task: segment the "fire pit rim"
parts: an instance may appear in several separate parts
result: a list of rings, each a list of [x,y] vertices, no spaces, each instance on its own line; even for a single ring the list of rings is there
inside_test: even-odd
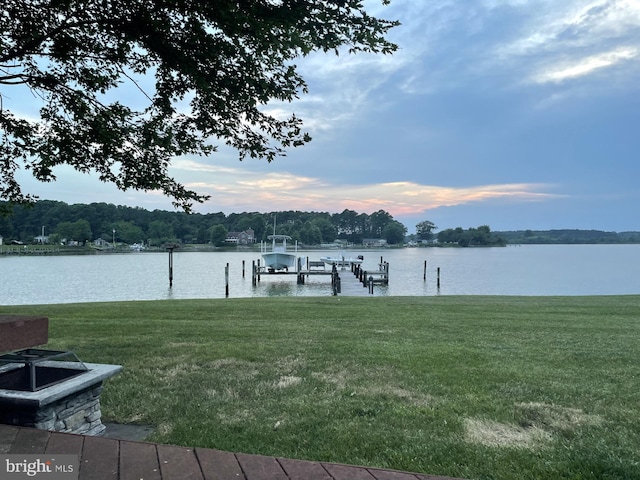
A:
[[[101,364],[88,363],[84,362],[84,364],[88,369],[80,374],[61,382],[33,392],[29,391],[24,391],[0,389],[0,405],[4,404],[21,405],[37,407],[43,406],[53,402],[70,394],[90,387],[107,379],[121,372],[123,367],[121,365]],[[63,368],[79,369],[76,362],[65,362],[53,361],[51,362],[41,362],[45,367],[47,363],[55,364],[53,366],[59,367],[63,364],[71,364]],[[0,373],[16,368],[20,368],[18,364],[0,366]]]

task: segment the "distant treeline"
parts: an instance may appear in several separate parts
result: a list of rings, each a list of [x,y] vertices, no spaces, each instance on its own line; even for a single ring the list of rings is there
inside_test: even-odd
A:
[[[316,245],[342,240],[354,244],[362,244],[365,239],[382,239],[392,246],[409,241],[424,241],[428,245],[466,246],[523,244],[640,243],[640,232],[608,232],[593,230],[546,230],[493,231],[488,227],[444,229],[436,234],[437,227],[430,221],[419,222],[416,234],[406,236],[407,228],[384,210],[368,214],[346,209],[340,213],[287,211],[265,213],[247,212],[226,215],[222,212],[205,214],[154,210],[103,203],[71,204],[43,199],[30,206],[13,205],[0,201],[0,231],[4,243],[19,242],[26,244],[38,243],[37,237],[44,235],[50,244],[58,244],[63,241],[84,244],[100,238],[108,242],[133,244],[138,243],[159,246],[169,243],[224,245],[228,233],[253,230],[256,241],[265,240],[273,231],[273,220],[277,217],[277,233],[289,235],[301,244]]]
[[[257,241],[265,240],[273,231],[274,218],[277,218],[277,233],[291,236],[294,240],[304,244],[315,245],[334,242],[338,238],[358,245],[368,238],[383,238],[390,244],[403,244],[407,228],[382,209],[371,214],[360,213],[347,209],[340,213],[287,211],[267,213],[248,212],[226,215],[222,212],[205,214],[163,211],[101,203],[81,204],[70,205],[59,201],[41,200],[30,206],[12,205],[0,201],[0,211],[10,214],[0,216],[0,234],[6,244],[13,241],[28,244],[38,243],[38,236],[44,236],[48,242],[58,244],[63,241],[84,244],[100,238],[108,242],[133,244],[140,243],[159,246],[167,243],[208,244],[223,245],[229,232],[243,232],[251,228]]]
[[[629,232],[610,232],[594,230],[563,229],[565,230],[548,230],[544,231],[530,230],[506,231],[494,232],[509,244],[610,244],[633,243],[640,243],[640,232],[635,231]]]
[[[453,229],[448,229],[440,231],[437,235],[438,244],[447,245],[454,245],[462,247],[481,246],[505,246],[505,239],[495,232],[491,232],[490,226],[485,225],[475,228],[463,229],[460,227]]]

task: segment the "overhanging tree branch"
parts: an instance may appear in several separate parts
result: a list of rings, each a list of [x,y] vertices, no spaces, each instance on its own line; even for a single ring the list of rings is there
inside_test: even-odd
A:
[[[392,53],[397,47],[385,39],[386,33],[398,23],[369,16],[359,0],[296,0],[239,2],[235,0],[104,0],[98,1],[4,0],[0,8],[0,96],[16,85],[28,85],[43,101],[39,120],[18,119],[7,110],[1,110],[0,127],[5,136],[0,151],[0,198],[18,202],[26,199],[13,175],[20,163],[42,181],[54,180],[53,167],[66,163],[83,172],[96,171],[101,179],[123,189],[160,190],[188,211],[193,202],[208,198],[187,189],[167,174],[173,157],[183,155],[210,155],[215,149],[210,142],[222,141],[236,149],[240,158],[263,158],[270,161],[311,140],[296,115],[281,121],[259,110],[272,100],[291,101],[308,89],[292,60],[318,50],[327,52],[346,47],[352,52]],[[107,104],[105,94],[116,90],[125,81],[140,91],[148,103],[137,111],[117,102]],[[152,71],[156,88],[147,91],[137,80]],[[178,104],[188,98],[190,110],[178,112]]]

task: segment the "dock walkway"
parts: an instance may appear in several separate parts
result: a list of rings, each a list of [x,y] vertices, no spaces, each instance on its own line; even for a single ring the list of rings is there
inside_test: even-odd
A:
[[[41,454],[46,455],[65,454],[78,455],[80,463],[79,480],[457,480],[450,477],[433,476],[421,474],[321,462],[306,461],[229,452],[202,448],[188,448],[175,446],[53,432],[0,424],[0,454]]]
[[[341,290],[338,296],[370,296],[369,289],[359,281],[358,277],[355,276],[354,273],[347,269],[342,270],[337,270],[340,278]],[[375,294],[375,288],[374,290],[374,296]]]

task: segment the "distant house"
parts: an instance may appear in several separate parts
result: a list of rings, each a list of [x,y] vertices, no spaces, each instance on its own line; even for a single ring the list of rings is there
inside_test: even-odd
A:
[[[48,244],[49,242],[49,236],[41,235],[34,237],[34,243],[37,244]]]
[[[384,239],[363,239],[362,242],[364,247],[382,247],[387,245],[387,241]]]
[[[108,242],[105,240],[101,238],[97,238],[99,239],[94,240],[93,245],[100,248],[109,247],[111,246],[110,242]]]
[[[248,229],[241,232],[229,232],[226,239],[226,243],[234,243],[240,245],[247,245],[255,243],[255,233],[253,229]]]

